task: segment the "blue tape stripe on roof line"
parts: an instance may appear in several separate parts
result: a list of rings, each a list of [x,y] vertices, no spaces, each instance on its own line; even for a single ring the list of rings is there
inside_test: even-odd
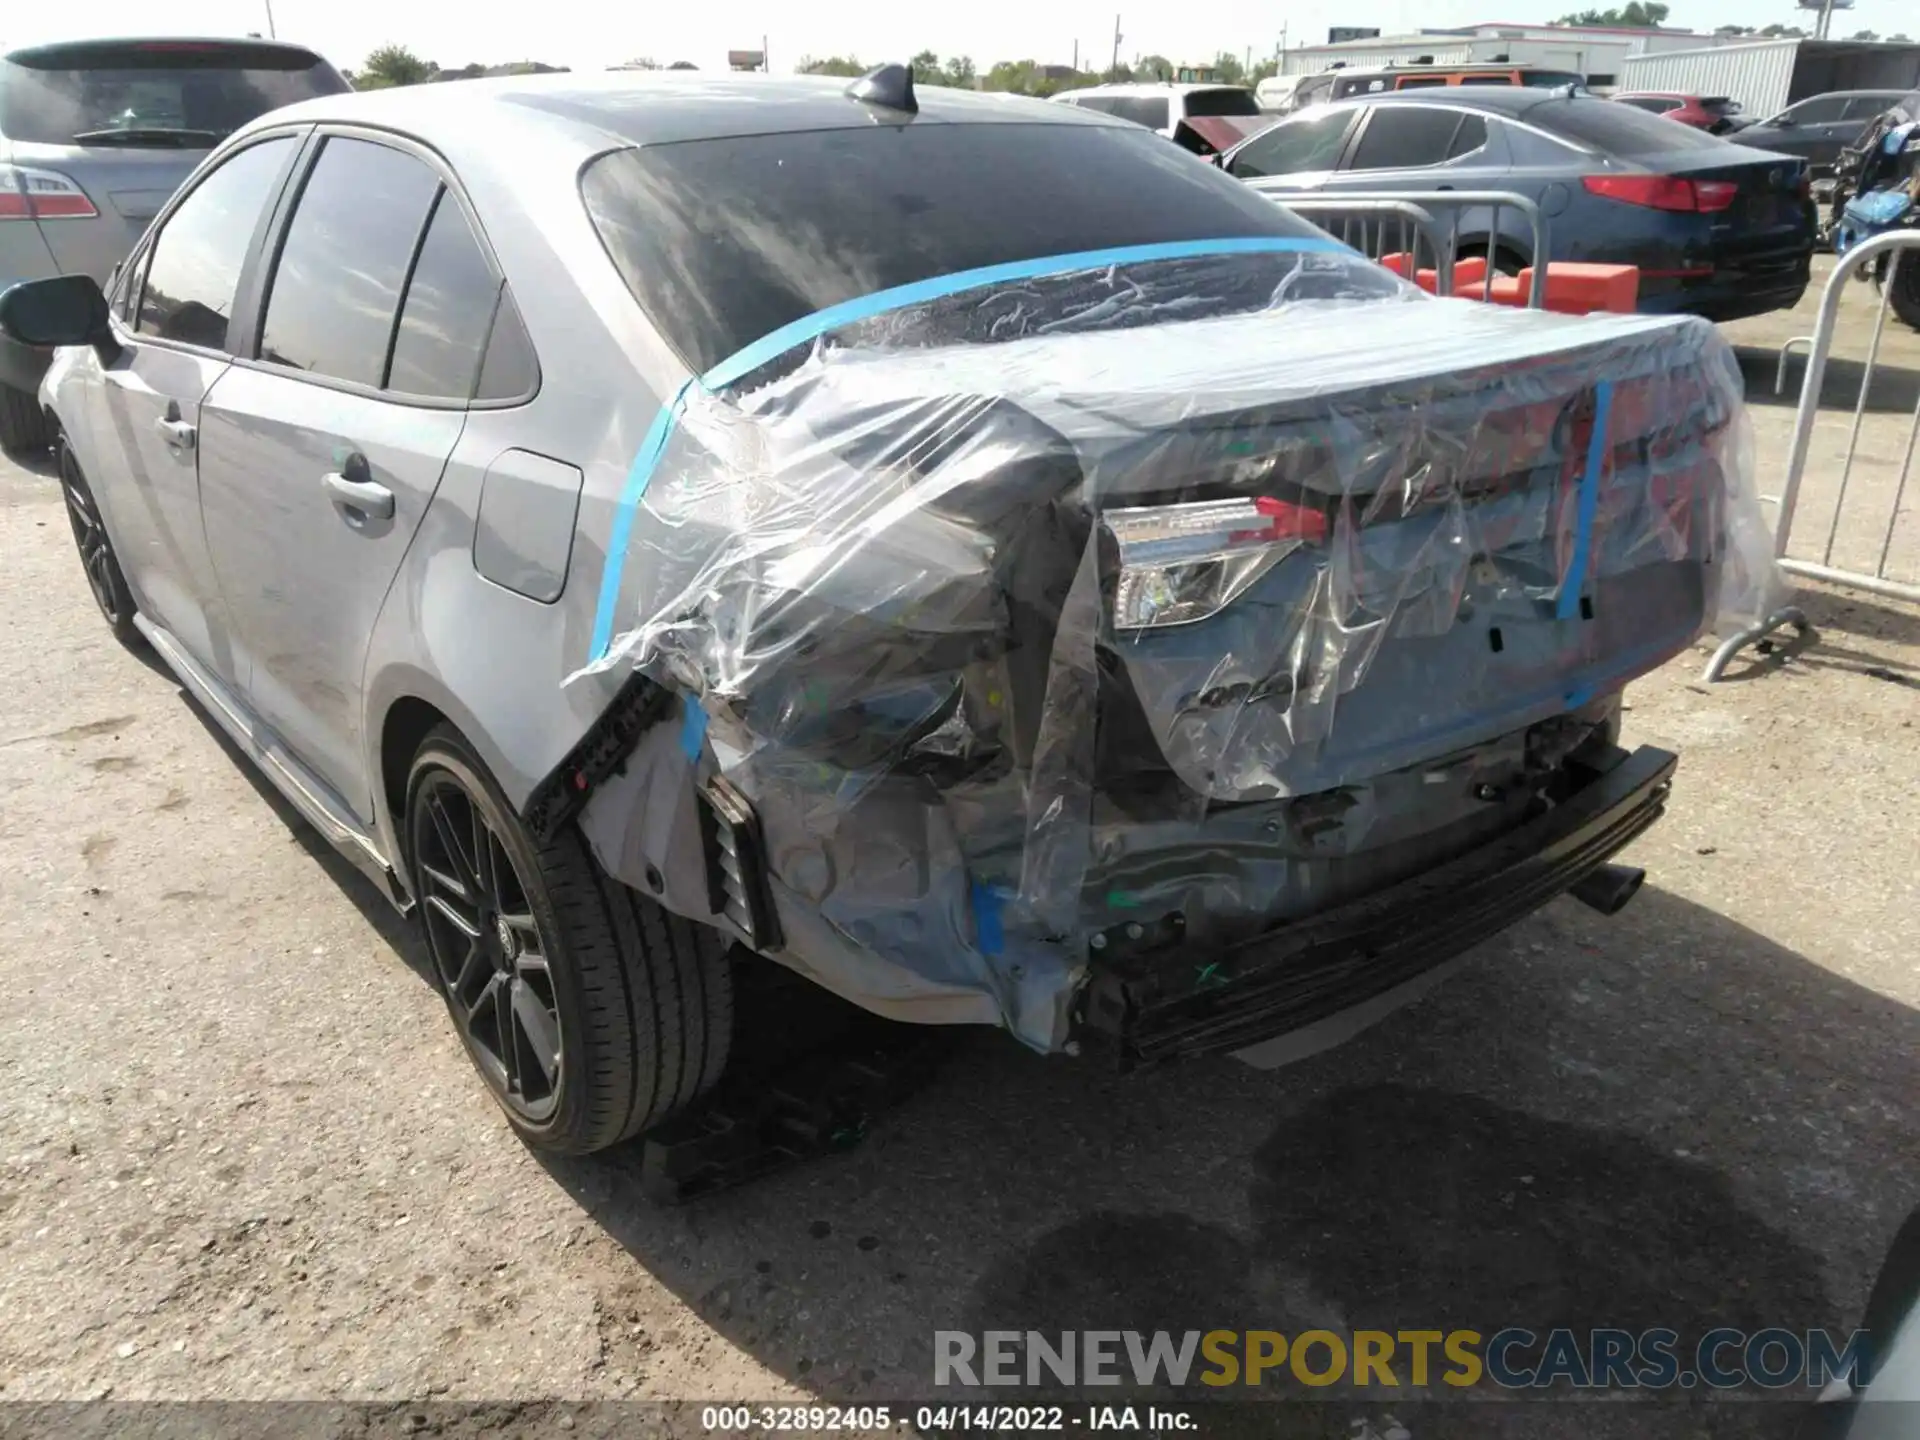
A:
[[[790,350],[833,330],[895,310],[985,286],[1122,264],[1218,255],[1265,253],[1358,253],[1329,237],[1252,236],[1147,244],[1065,254],[972,269],[886,289],[831,306],[790,323],[752,343],[685,384],[654,419],[631,466],[611,527],[590,649],[590,663],[602,659],[608,650],[635,509],[645,492],[688,393],[695,383],[708,392],[722,388]]]
[[[1608,450],[1607,441],[1613,385],[1605,380],[1595,383],[1596,402],[1583,477],[1579,493],[1574,548],[1558,600],[1556,616],[1563,621],[1577,615],[1581,592],[1584,587],[1591,539],[1591,530],[1596,511],[1601,472]]]

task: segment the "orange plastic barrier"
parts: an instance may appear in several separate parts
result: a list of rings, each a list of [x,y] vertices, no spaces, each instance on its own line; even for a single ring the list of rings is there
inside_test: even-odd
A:
[[[1550,262],[1547,268],[1544,308],[1562,313],[1585,314],[1600,312],[1631,313],[1637,308],[1639,270],[1634,266],[1581,262]],[[1494,276],[1489,284],[1484,257],[1465,257],[1454,263],[1453,294],[1466,298],[1489,297],[1496,303],[1524,308],[1530,300],[1535,273],[1533,266],[1522,270],[1518,277]],[[1381,257],[1379,264],[1433,294],[1437,286],[1437,272],[1432,269],[1412,269],[1412,256],[1398,252]]]
[[[1551,262],[1547,268],[1544,308],[1562,313],[1585,314],[1598,312],[1631,313],[1637,308],[1639,270],[1636,266],[1575,262]],[[1518,303],[1525,304],[1530,293],[1535,271],[1530,267],[1522,270],[1517,282],[1521,297]]]

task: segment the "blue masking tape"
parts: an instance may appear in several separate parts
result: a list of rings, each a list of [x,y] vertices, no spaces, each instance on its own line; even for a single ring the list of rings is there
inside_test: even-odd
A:
[[[1584,473],[1578,499],[1576,529],[1573,551],[1558,600],[1556,616],[1564,621],[1578,614],[1580,596],[1585,582],[1592,527],[1596,512],[1601,473],[1608,450],[1607,441],[1612,395],[1612,383],[1602,380],[1595,385],[1596,402]]]
[[[835,330],[892,311],[986,286],[1123,264],[1218,255],[1274,253],[1357,253],[1329,237],[1249,236],[1148,244],[1074,253],[976,268],[880,291],[831,306],[790,323],[743,348],[698,377],[689,379],[654,419],[633,462],[617,505],[609,539],[592,636],[590,662],[603,658],[609,648],[625,558],[637,505],[644,495],[690,389],[697,384],[706,393],[722,388],[793,348]]]
[[[690,761],[698,758],[707,733],[709,721],[707,713],[699,702],[691,697],[684,699],[684,712],[680,743],[684,755]]]
[[[978,946],[982,954],[993,957],[1004,950],[1004,935],[1001,916],[1001,900],[995,889],[989,885],[976,881],[971,885],[971,901],[975,917]]]

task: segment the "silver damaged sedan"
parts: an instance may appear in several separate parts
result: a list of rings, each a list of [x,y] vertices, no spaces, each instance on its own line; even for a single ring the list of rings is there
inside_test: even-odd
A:
[[[1431,299],[1145,130],[1085,110],[914,86],[891,66],[860,81],[638,74],[526,77],[323,97],[267,114],[219,145],[164,208],[108,286],[67,275],[0,293],[0,332],[55,354],[39,394],[87,583],[118,637],[151,648],[304,816],[418,920],[449,1010],[479,1073],[529,1143],[577,1153],[612,1145],[684,1111],[717,1083],[735,1046],[734,985],[774,962],[896,1021],[1000,1025],[1034,1049],[1143,1063],[1216,1052],[1270,1065],[1334,1042],[1419,992],[1476,943],[1562,894],[1617,911],[1642,877],[1612,860],[1667,805],[1675,756],[1620,744],[1621,690],[1763,588],[1736,370],[1711,327],[1686,319],[1557,316]]]

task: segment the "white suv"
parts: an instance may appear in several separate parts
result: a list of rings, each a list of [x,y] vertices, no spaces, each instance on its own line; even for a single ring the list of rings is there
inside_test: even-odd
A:
[[[1105,85],[1062,92],[1051,97],[1057,102],[1095,110],[1137,123],[1172,140],[1181,120],[1199,117],[1258,117],[1263,112],[1253,92],[1243,87],[1209,84],[1146,83]]]

